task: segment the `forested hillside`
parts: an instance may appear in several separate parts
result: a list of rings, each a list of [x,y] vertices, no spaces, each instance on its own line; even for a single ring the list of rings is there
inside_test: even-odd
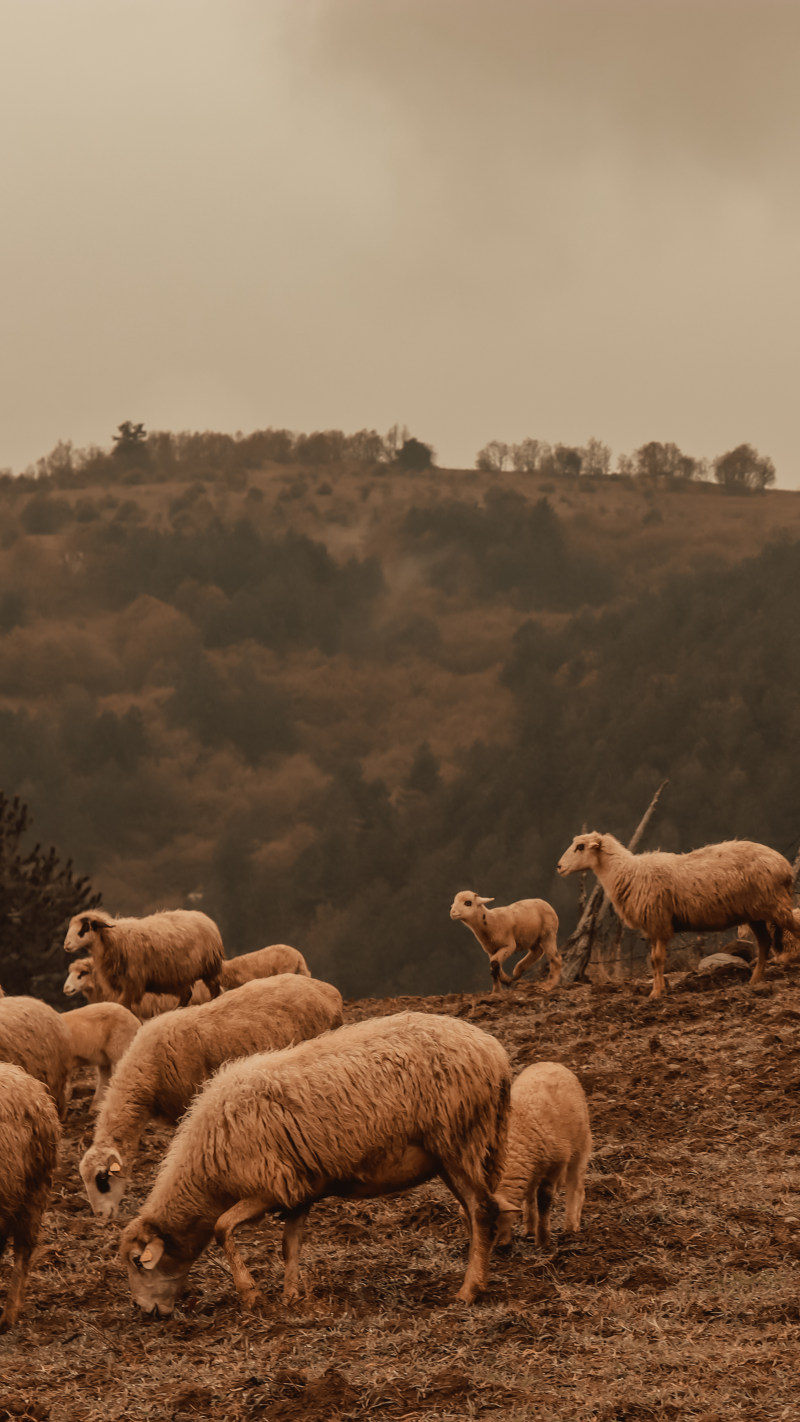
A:
[[[199,903],[220,922],[229,954],[287,940],[347,994],[459,991],[486,983],[486,961],[470,934],[447,918],[453,893],[466,886],[502,901],[537,894],[556,904],[564,937],[576,918],[577,884],[557,880],[554,863],[582,824],[628,836],[661,779],[670,779],[648,843],[676,850],[735,835],[761,839],[793,857],[800,835],[794,768],[800,736],[800,493],[740,493],[681,479],[401,468],[364,446],[295,445],[290,463],[276,431],[257,437],[155,435],[119,441],[114,455],[56,450],[34,477],[0,479],[0,789],[29,806],[37,840],[55,845],[115,913]],[[46,944],[33,942],[33,969]]]

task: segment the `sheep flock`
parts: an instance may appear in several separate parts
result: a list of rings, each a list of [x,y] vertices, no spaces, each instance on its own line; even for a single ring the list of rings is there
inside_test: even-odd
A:
[[[467,1019],[470,1003],[446,1013],[407,1011],[352,1022],[337,987],[315,977],[302,952],[281,942],[229,960],[217,925],[205,913],[172,909],[131,919],[92,909],[70,920],[63,948],[74,958],[63,988],[66,999],[87,999],[60,1012],[36,998],[0,993],[0,1255],[9,1243],[14,1254],[0,1332],[17,1323],[58,1157],[66,1112],[82,1109],[83,1099],[70,1102],[74,1078],[87,1068],[94,1069],[93,1138],[75,1164],[98,1228],[121,1215],[143,1132],[153,1120],[174,1129],[148,1194],[131,1208],[120,1237],[120,1258],[135,1305],[160,1319],[173,1314],[195,1261],[208,1247],[220,1247],[242,1306],[252,1310],[263,1296],[234,1239],[234,1230],[273,1215],[283,1226],[283,1306],[296,1308],[304,1295],[298,1260],[311,1205],[325,1198],[357,1200],[412,1190],[426,1181],[441,1180],[466,1223],[469,1256],[457,1300],[470,1305],[492,1288],[490,1269],[500,1269],[518,1223],[540,1250],[551,1248],[551,1208],[558,1189],[565,1190],[564,1230],[580,1229],[593,1138],[587,1101],[578,1076],[560,1062],[537,1060],[535,1040],[524,1044],[516,1074],[507,1051],[492,1033]],[[611,834],[592,831],[577,835],[557,863],[558,876],[593,873],[621,921],[650,941],[654,999],[666,992],[665,949],[676,932],[738,929],[755,937],[754,985],[762,981],[769,951],[782,955],[785,935],[800,936],[800,910],[794,906],[792,865],[777,851],[750,841],[732,840],[683,854],[631,853]],[[450,906],[450,920],[468,927],[489,959],[493,995],[505,1000],[527,967],[543,957],[548,971],[538,1001],[550,1005],[563,991],[558,915],[544,899],[531,897],[490,909],[493,899],[459,889]],[[521,954],[511,977],[503,965]]]

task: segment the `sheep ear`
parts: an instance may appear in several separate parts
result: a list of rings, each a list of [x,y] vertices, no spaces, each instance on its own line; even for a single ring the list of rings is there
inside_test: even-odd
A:
[[[494,902],[494,897],[484,897],[476,896],[476,903],[481,906]]]
[[[110,1174],[120,1173],[122,1169],[121,1163],[115,1159],[108,1165],[107,1172]]]
[[[151,1239],[139,1256],[134,1256],[135,1262],[138,1262],[142,1268],[150,1270],[154,1269],[160,1261],[164,1251],[164,1243],[162,1239],[158,1238]]]
[[[602,848],[602,835],[599,833],[594,833],[587,839],[587,847],[598,850]]]

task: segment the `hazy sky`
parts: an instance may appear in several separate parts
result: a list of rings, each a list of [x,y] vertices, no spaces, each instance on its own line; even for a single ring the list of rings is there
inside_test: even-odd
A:
[[[651,439],[673,440],[690,454],[714,456],[745,440],[773,458],[781,486],[800,487],[800,309],[800,0],[549,0],[0,0],[2,340],[0,465],[19,470],[63,440],[108,445],[120,420],[143,421],[148,429],[387,428],[398,420],[436,449],[441,464],[469,466],[487,439],[606,440],[617,455]]]

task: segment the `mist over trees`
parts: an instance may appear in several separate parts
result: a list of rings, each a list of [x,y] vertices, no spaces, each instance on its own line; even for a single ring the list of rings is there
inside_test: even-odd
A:
[[[582,452],[530,442],[494,468],[476,472],[404,467],[396,456],[412,437],[398,427],[377,448],[371,434],[162,435],[125,421],[109,452],[58,448],[29,476],[0,483],[0,788],[29,808],[43,841],[58,847],[28,878],[66,920],[83,893],[124,914],[198,902],[220,922],[229,954],[289,941],[348,994],[446,991],[485,986],[484,955],[447,913],[454,892],[467,886],[501,902],[536,894],[555,903],[565,937],[576,917],[576,886],[557,879],[555,862],[581,824],[629,835],[657,784],[669,777],[650,842],[675,850],[734,835],[764,840],[793,857],[800,835],[791,769],[800,735],[800,636],[793,613],[800,570],[800,495],[770,493],[755,524],[750,492],[771,482],[756,451],[715,460],[715,482],[688,477],[674,446],[643,445],[629,474],[608,476],[608,448],[592,441]],[[29,939],[8,928],[0,969],[4,987],[35,981],[56,992],[50,920]],[[60,875],[61,856],[72,861],[60,900],[46,886]],[[7,863],[24,865],[25,855],[7,828]]]

